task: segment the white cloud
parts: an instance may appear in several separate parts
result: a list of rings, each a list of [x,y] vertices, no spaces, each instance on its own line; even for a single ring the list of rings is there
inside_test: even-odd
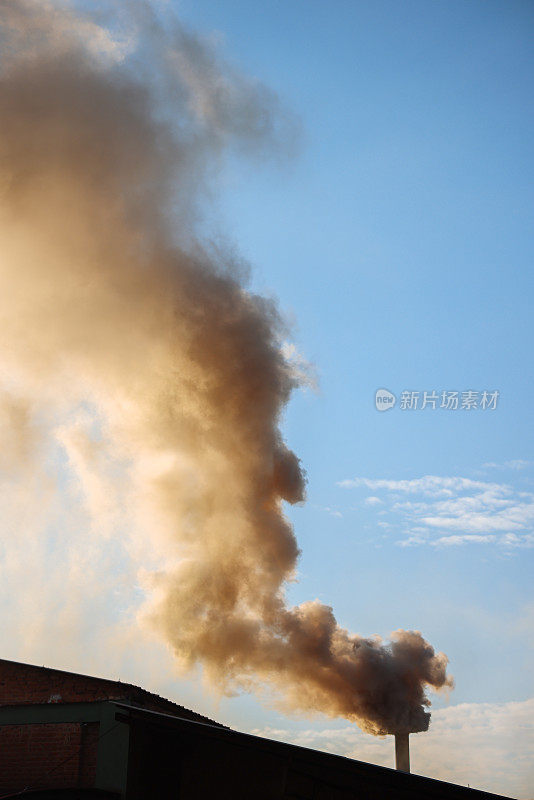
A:
[[[378,497],[374,496],[369,496],[364,501],[366,505],[370,505],[371,506],[376,505],[380,505],[384,502]]]
[[[365,488],[384,493],[384,497],[377,497],[371,504],[368,497],[365,501],[370,506],[389,503],[391,512],[397,516],[397,524],[391,526],[402,529],[402,537],[397,543],[406,546],[428,544],[439,546],[447,546],[471,544],[495,544],[506,548],[529,547],[534,544],[534,493],[517,490],[512,484],[481,481],[459,476],[441,476],[427,475],[422,477],[408,480],[374,479],[358,477],[339,483],[344,488]],[[403,499],[403,495],[413,496],[413,499]]]
[[[466,703],[433,711],[430,732],[410,736],[412,772],[447,781],[520,798],[531,798],[534,778],[534,698],[519,702],[497,703]],[[354,726],[330,728],[312,728],[304,730],[266,728],[251,731],[256,734],[390,767],[394,765],[394,750],[392,737],[378,738],[365,735]]]
[[[313,507],[334,517],[339,518],[343,518],[342,512],[336,508],[327,506],[315,505]]]
[[[370,479],[362,477],[357,477],[340,481],[338,485],[344,488],[366,487],[372,490],[383,489],[394,492],[413,493],[421,493],[436,496],[452,496],[458,492],[472,489],[476,490],[488,487],[500,488],[500,484],[492,484],[461,477],[448,477],[428,475],[420,478],[408,480]]]
[[[513,460],[509,460],[501,463],[491,462],[487,462],[483,464],[483,468],[512,469],[516,470],[520,470],[525,469],[533,463],[527,460],[519,459],[515,459]]]
[[[342,514],[339,510],[330,508],[331,507],[325,507],[325,511],[331,515],[337,518],[342,518],[343,516]]]
[[[437,546],[447,546],[460,545],[472,543],[490,543],[496,538],[492,535],[451,535],[449,536],[445,536],[431,542],[432,545]]]

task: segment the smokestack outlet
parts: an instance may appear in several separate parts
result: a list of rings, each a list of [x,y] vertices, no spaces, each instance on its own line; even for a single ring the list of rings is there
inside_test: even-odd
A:
[[[410,769],[409,740],[409,733],[401,733],[399,734],[395,734],[395,750],[396,770],[403,771],[409,773]]]

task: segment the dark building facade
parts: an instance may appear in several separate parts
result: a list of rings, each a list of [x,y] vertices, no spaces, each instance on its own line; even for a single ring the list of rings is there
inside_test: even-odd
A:
[[[122,782],[107,776],[109,772],[120,772],[116,759],[115,736],[105,733],[112,724],[113,707],[110,701],[119,701],[134,707],[217,725],[207,718],[134,685],[0,659],[0,797],[9,792],[51,789],[114,787]]]
[[[111,798],[130,800],[202,800],[209,798],[220,800],[414,800],[425,798],[440,800],[495,800],[498,796],[349,759],[236,732],[158,696],[131,685],[8,661],[0,661],[0,798],[25,797],[40,800]]]

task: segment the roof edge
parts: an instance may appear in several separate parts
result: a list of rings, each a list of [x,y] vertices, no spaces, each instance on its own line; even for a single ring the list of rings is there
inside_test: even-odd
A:
[[[0,658],[0,668],[2,664],[18,666],[43,671],[51,672],[97,682],[104,682],[117,685],[126,689],[130,689],[156,701],[169,704],[178,709],[181,709],[207,721],[207,722],[216,726],[226,727],[219,723],[192,709],[186,707],[174,701],[147,690],[140,686],[128,682],[124,682],[119,679],[115,680],[114,679],[85,674],[62,669],[12,660],[8,659]]]

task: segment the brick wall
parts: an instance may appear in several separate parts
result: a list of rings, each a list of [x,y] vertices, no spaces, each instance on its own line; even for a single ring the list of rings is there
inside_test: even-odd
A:
[[[46,788],[93,787],[95,778],[98,734],[99,723],[80,723],[33,724],[0,726],[0,793],[20,791],[26,788],[37,789]]]
[[[130,684],[16,662],[0,659],[0,706],[28,704],[90,702],[102,700],[124,700],[150,710],[213,724],[217,724],[206,718],[172,702]]]
[[[122,697],[125,693],[116,682],[92,678],[52,669],[6,661],[0,661],[0,706],[28,704],[85,702]]]

